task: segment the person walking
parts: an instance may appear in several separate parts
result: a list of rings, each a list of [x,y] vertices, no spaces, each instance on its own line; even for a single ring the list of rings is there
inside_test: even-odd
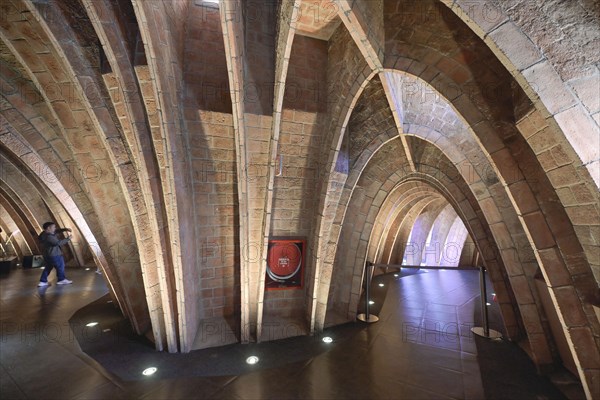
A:
[[[43,248],[43,254],[46,265],[42,273],[38,287],[48,286],[48,276],[54,267],[56,268],[57,278],[57,285],[64,285],[73,283],[65,277],[65,265],[63,256],[60,247],[71,240],[70,230],[69,228],[57,230],[54,222],[47,222],[43,224],[43,231],[39,236],[39,240],[41,241]],[[64,239],[58,239],[55,234],[61,232],[67,232]]]

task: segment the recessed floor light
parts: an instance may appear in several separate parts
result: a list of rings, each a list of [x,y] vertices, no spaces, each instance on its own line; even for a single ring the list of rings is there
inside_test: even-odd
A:
[[[246,363],[252,365],[257,364],[259,362],[259,358],[256,356],[251,356],[246,359]]]
[[[324,343],[332,343],[333,341],[333,339],[331,337],[327,336],[325,337],[323,337],[322,340]]]
[[[371,305],[375,304],[375,302],[371,300],[369,302],[370,306]]]
[[[487,306],[491,306],[491,303],[487,302],[486,303]]]
[[[88,327],[92,327],[98,325],[98,322],[91,322],[85,325]]]
[[[86,271],[89,271],[91,269],[89,268],[85,268]]]
[[[151,367],[144,369],[142,373],[144,376],[148,376],[152,375],[157,372],[157,368],[155,367]]]
[[[398,277],[399,275],[398,274],[394,274],[394,277]]]
[[[105,332],[105,333],[111,331],[111,329],[109,328],[105,329],[102,331]]]
[[[379,283],[379,287],[384,287],[384,284],[383,283]]]

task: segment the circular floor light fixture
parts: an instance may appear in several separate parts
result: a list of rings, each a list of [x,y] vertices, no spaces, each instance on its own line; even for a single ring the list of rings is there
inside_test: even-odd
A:
[[[257,364],[259,361],[259,357],[255,356],[251,356],[247,358],[246,361],[247,364],[252,365]]]
[[[143,370],[142,373],[144,376],[148,376],[152,375],[157,372],[158,369],[155,367],[150,367]]]
[[[333,341],[332,337],[326,336],[322,338],[322,341],[325,343],[332,343]]]
[[[92,327],[98,325],[98,322],[91,322],[87,324],[86,323],[86,327]]]

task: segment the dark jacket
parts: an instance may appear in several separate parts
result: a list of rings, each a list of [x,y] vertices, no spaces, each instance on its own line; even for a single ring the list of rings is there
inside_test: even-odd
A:
[[[43,248],[43,255],[46,257],[61,256],[62,252],[60,246],[65,244],[72,239],[69,237],[59,240],[56,236],[56,234],[51,234],[44,231],[39,236],[39,240],[41,241]]]

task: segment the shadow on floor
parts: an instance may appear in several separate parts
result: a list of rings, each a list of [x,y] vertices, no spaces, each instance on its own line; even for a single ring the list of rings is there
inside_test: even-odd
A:
[[[538,376],[532,363],[514,343],[481,341],[470,334],[470,328],[477,322],[478,276],[458,271],[426,273],[395,277],[391,274],[374,281],[380,321],[374,324],[350,323],[328,329],[320,336],[305,336],[257,344],[236,344],[179,354],[156,352],[151,342],[135,335],[114,304],[110,303],[102,277],[83,271],[69,271],[74,284],[66,287],[51,286],[43,292],[35,288],[40,272],[16,271],[9,279],[0,280],[1,314],[3,333],[0,349],[0,389],[3,398],[117,398],[172,399],[196,398],[235,399],[337,399],[341,398],[362,399],[563,399],[561,395],[546,378]],[[257,365],[247,365],[245,359],[254,354],[261,360]],[[151,376],[141,375],[147,367],[157,367],[157,372]],[[322,335],[332,336],[332,344],[321,341]],[[219,335],[218,330],[205,333]],[[88,327],[92,321],[99,324]]]
[[[69,321],[72,329],[83,351],[92,357],[104,367],[120,379],[127,381],[144,379],[140,372],[149,367],[159,368],[153,378],[167,379],[198,376],[224,376],[239,375],[254,371],[280,367],[285,364],[307,361],[332,348],[320,339],[325,335],[333,336],[338,344],[345,341],[358,331],[365,328],[357,324],[349,324],[331,329],[319,336],[303,336],[261,343],[233,344],[193,351],[186,354],[172,354],[154,351],[154,344],[133,332],[130,324],[123,318],[118,310],[107,304],[109,296],[104,297],[77,311]],[[258,365],[249,365],[244,360],[253,355],[259,357],[260,361]],[[217,336],[212,342],[218,341],[218,326],[214,330],[209,327],[207,335]],[[85,325],[91,322],[98,322],[92,328]],[[228,341],[229,337],[223,337],[223,341]]]
[[[351,323],[331,328],[318,337],[304,336],[256,344],[233,344],[181,354],[157,353],[150,342],[135,335],[116,309],[107,304],[107,296],[79,310],[69,321],[83,350],[121,380],[142,383],[149,378],[140,374],[144,369],[152,366],[158,369],[152,380],[163,381],[163,390],[167,392],[183,380],[195,387],[204,382],[215,391],[210,396],[232,395],[247,398],[247,393],[254,393],[263,397],[296,397],[327,398],[337,392],[352,398],[372,397],[403,398],[410,393],[411,398],[560,399],[565,398],[548,379],[537,375],[534,365],[522,350],[512,343],[501,340],[491,341],[471,335],[470,328],[480,324],[480,309],[477,271],[408,271],[376,276],[373,281],[371,311],[382,319],[376,324]],[[503,329],[497,304],[490,304],[489,314],[490,326],[499,331]],[[247,365],[245,359],[252,355],[261,359],[258,365]],[[306,384],[307,379],[315,376],[327,385]],[[213,342],[218,341],[219,329],[207,330]],[[84,326],[92,317],[99,324],[91,328]],[[335,343],[327,344],[320,339],[325,335],[332,337]],[[329,365],[335,368],[336,374],[330,371]]]

